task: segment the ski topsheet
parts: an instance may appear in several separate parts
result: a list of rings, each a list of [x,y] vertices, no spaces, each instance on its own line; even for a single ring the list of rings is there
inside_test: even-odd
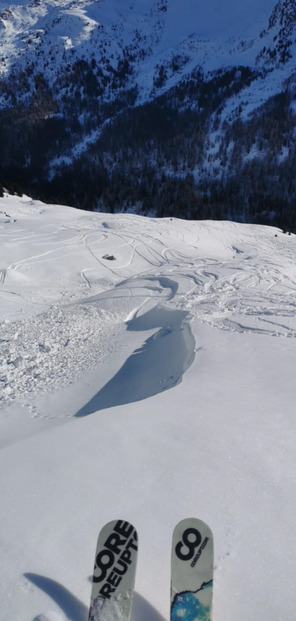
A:
[[[171,564],[171,621],[211,621],[213,578],[213,536],[209,527],[199,519],[189,518],[180,522],[175,528],[173,534]]]
[[[103,527],[98,538],[95,560],[89,617],[89,621],[129,621],[131,610],[136,570],[138,542],[137,532],[131,523],[120,520],[110,522]]]

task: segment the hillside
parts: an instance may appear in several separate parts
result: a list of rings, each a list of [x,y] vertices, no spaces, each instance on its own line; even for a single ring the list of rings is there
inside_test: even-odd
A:
[[[0,153],[1,157],[0,178],[4,186],[29,193],[48,201],[66,203],[89,210],[126,211],[190,218],[227,218],[251,222],[272,223],[295,230],[295,42],[296,0],[268,0],[238,4],[235,0],[200,2],[187,0],[181,4],[176,0],[98,1],[83,0],[43,1],[15,3],[1,2],[0,29]]]
[[[6,195],[0,201],[0,318],[1,322],[0,403],[0,573],[1,621],[87,621],[97,531],[111,519],[130,519],[139,532],[139,554],[132,621],[169,619],[171,534],[176,522],[187,516],[197,516],[210,524],[215,537],[214,621],[291,621],[294,617],[295,547],[290,543],[295,521],[295,373],[296,339],[295,298],[296,280],[295,249],[296,237],[271,227],[223,222],[189,222],[171,218],[155,219],[129,214],[97,214]]]

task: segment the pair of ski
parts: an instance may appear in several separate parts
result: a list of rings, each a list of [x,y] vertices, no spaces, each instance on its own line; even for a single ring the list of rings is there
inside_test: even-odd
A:
[[[171,568],[171,610],[170,621],[211,621],[213,574],[213,536],[209,527],[202,521],[195,518],[188,518],[180,522],[174,529],[172,541]],[[136,570],[138,543],[137,530],[128,522],[119,520],[110,522],[104,526],[99,535],[96,552],[89,617],[89,621],[129,621],[131,612]]]

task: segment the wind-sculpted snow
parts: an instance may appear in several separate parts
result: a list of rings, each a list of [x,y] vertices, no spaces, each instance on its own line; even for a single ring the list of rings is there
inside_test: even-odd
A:
[[[224,262],[214,261],[210,263],[206,261],[206,268],[202,267],[195,271],[195,275],[203,285],[200,290],[188,295],[184,305],[197,317],[213,326],[226,330],[242,332],[247,330],[275,336],[295,337],[296,287],[293,259],[291,254],[290,261],[291,271],[288,265],[284,266],[270,260],[264,265],[258,264],[258,257],[246,257],[244,252],[238,261]]]
[[[296,291],[295,238],[269,228],[222,222],[188,222],[169,219],[157,220],[128,215],[84,214],[68,208],[47,206],[30,200],[7,197],[2,200],[0,272],[0,293],[2,317],[0,378],[2,403],[6,404],[16,399],[26,402],[27,396],[37,390],[50,391],[58,385],[64,385],[105,359],[115,350],[120,326],[127,326],[126,338],[142,325],[143,341],[108,386],[113,395],[111,399],[99,390],[103,404],[145,398],[178,382],[187,366],[185,360],[193,358],[194,346],[183,339],[190,329],[180,330],[179,318],[172,334],[163,340],[169,349],[161,348],[161,361],[153,379],[135,390],[130,388],[129,396],[115,395],[114,382],[126,382],[126,377],[135,374],[134,361],[137,356],[139,378],[155,365],[154,355],[158,357],[156,335],[167,334],[171,316],[182,317],[185,323],[195,318],[219,329],[237,332],[256,332],[264,335],[295,337]],[[152,328],[158,304],[162,304],[162,319],[157,326],[161,331],[148,337],[145,332]],[[177,353],[173,359],[172,346]]]
[[[147,398],[176,386],[181,380],[184,373],[193,361],[194,355],[194,340],[186,319],[187,312],[175,310],[170,310],[158,305],[139,317],[127,321],[127,330],[136,331],[158,330],[144,342],[140,348],[134,351],[121,368],[107,384],[78,412],[77,416],[81,417],[100,410]]]
[[[295,439],[296,270],[295,257],[296,237],[272,228],[223,222],[192,222],[170,219],[156,220],[123,213],[116,215],[84,212],[7,195],[0,199],[0,380],[1,388],[0,433],[0,495],[1,499],[0,570],[1,621],[85,619],[89,608],[94,549],[99,529],[112,518],[130,519],[139,532],[140,548],[133,619],[168,619],[170,547],[172,528],[183,516],[196,515],[210,524],[215,536],[214,621],[245,619],[278,621],[294,619],[295,547],[290,543],[296,520]]]

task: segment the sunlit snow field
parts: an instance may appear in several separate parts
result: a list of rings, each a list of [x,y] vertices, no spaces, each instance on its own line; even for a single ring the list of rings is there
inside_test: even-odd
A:
[[[6,195],[0,201],[0,487],[0,621],[83,621],[87,620],[96,537],[104,523],[115,518],[130,520],[139,532],[139,558],[132,621],[160,621],[169,617],[170,548],[173,527],[182,517],[197,516],[210,524],[215,538],[214,621],[292,621],[295,617],[296,552],[293,541],[296,519],[295,422],[296,300],[296,237],[268,227],[224,222],[190,222],[173,219],[155,220],[129,214],[90,213]]]

